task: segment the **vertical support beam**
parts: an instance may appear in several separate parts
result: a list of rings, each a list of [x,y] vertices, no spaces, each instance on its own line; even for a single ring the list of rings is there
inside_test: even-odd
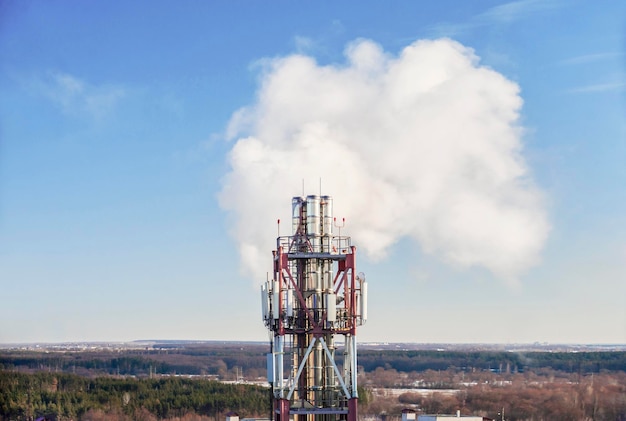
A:
[[[290,417],[290,407],[289,400],[285,399],[280,399],[278,400],[278,404],[277,413],[275,419],[277,421],[289,421]]]
[[[351,336],[347,335],[346,334],[345,341],[344,369],[343,378],[344,383],[351,385],[351,368],[353,359],[352,356],[352,345]],[[350,398],[352,396],[347,394],[346,398]]]
[[[357,421],[358,419],[358,398],[350,398],[348,402],[348,414],[347,421]]]
[[[277,378],[274,382],[278,384],[280,398],[284,398],[284,371],[283,369],[284,365],[283,361],[284,351],[284,336],[278,336],[277,339],[276,360],[276,370],[275,370]]]
[[[351,379],[352,397],[358,398],[357,377],[358,366],[357,365],[357,344],[356,335],[352,335],[350,339],[352,342],[352,351],[351,374]]]
[[[357,316],[356,276],[355,257],[356,259],[356,247],[351,246],[351,253],[347,256],[346,263],[346,270],[350,269],[349,279],[350,281],[350,288],[349,292],[350,298],[350,312],[351,318],[350,335],[346,338],[348,343],[350,343],[350,370],[350,389],[351,395],[348,401],[348,414],[347,421],[358,421],[358,396],[357,373],[358,368],[357,361],[357,343],[356,338]]]
[[[282,247],[278,247],[276,260],[275,265],[276,269],[275,278],[278,282],[281,290],[286,289],[286,284],[283,275],[284,256]],[[279,321],[278,333],[283,336],[285,332],[284,323]],[[283,309],[282,297],[282,293],[279,293],[279,299],[280,309]]]

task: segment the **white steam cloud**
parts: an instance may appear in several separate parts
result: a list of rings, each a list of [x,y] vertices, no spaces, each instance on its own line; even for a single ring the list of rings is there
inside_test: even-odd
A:
[[[245,273],[261,281],[271,266],[271,250],[275,248],[277,217],[284,221],[281,235],[290,234],[290,197],[302,195],[302,179],[308,184],[304,194],[318,194],[321,178],[322,193],[334,196],[336,217],[348,220],[344,233],[353,237],[353,242],[373,259],[384,257],[390,246],[405,236],[417,241],[423,251],[460,267],[482,266],[504,280],[514,283],[519,274],[536,262],[549,230],[540,190],[533,184],[522,155],[521,130],[518,119],[522,103],[518,86],[495,71],[481,66],[472,49],[448,39],[418,41],[403,49],[397,57],[386,53],[374,42],[361,39],[347,46],[345,65],[318,65],[313,58],[298,54],[266,61],[256,102],[236,112],[229,123],[228,138],[237,139],[229,155],[231,171],[225,176],[219,204],[234,215],[233,234],[237,240]]]

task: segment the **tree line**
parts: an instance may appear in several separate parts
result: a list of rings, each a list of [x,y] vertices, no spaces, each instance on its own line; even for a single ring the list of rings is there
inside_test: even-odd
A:
[[[170,374],[215,375],[227,380],[237,366],[248,378],[265,376],[267,346],[254,345],[245,347],[217,348],[195,346],[188,348],[172,349],[87,352],[58,352],[50,353],[27,351],[5,351],[0,354],[0,370],[26,369],[32,371],[52,371],[78,373],[85,375],[124,375],[147,376],[151,373]],[[406,351],[388,350],[366,350],[360,349],[357,361],[362,371],[371,372],[379,368],[394,369],[400,372],[423,372],[429,370],[445,370],[451,367],[462,371],[485,370],[501,373],[535,371],[547,368],[570,373],[626,372],[626,351],[602,352],[545,352],[445,351],[423,350]],[[338,365],[342,364],[342,353],[337,351]]]
[[[44,416],[59,420],[64,419],[91,419],[93,414],[117,414],[116,419],[131,419],[144,418],[148,415],[161,419],[180,417],[190,414],[196,414],[221,419],[226,412],[235,411],[242,417],[259,416],[268,417],[271,406],[267,388],[257,386],[240,384],[226,384],[216,381],[175,377],[166,377],[155,379],[146,379],[103,377],[89,378],[76,375],[60,373],[40,373],[29,374],[5,371],[0,371],[0,420],[31,419]]]
[[[523,372],[529,370],[538,370],[548,368],[569,373],[598,373],[604,371],[610,371],[615,372],[626,371],[626,351],[606,352],[508,352],[478,351],[474,352],[421,350],[411,351],[381,351],[365,350],[358,353],[358,364],[367,372],[373,371],[380,367],[391,368],[401,372],[421,372],[429,370],[444,370],[451,368],[467,371],[472,370],[488,370],[501,373],[508,372]]]

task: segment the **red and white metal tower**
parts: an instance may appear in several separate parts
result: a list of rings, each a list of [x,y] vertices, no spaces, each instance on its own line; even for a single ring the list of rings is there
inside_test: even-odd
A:
[[[273,251],[274,267],[273,279],[266,281],[262,288],[263,319],[271,334],[271,351],[268,355],[268,378],[273,392],[273,416],[275,421],[304,421],[357,420],[357,352],[356,329],[367,320],[367,285],[363,273],[357,274],[355,265],[356,251],[350,238],[332,234],[335,223],[331,196],[310,195],[305,198],[297,197],[292,198],[292,235],[277,237],[277,249]],[[336,340],[337,335],[343,336],[343,344]]]

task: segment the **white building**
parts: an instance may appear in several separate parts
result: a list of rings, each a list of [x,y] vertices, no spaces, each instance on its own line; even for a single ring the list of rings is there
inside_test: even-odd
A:
[[[461,415],[458,410],[456,415],[439,415],[441,414],[433,415],[420,415],[417,417],[417,421],[453,421],[456,419],[463,421],[492,421],[492,419],[490,418],[479,416],[473,416]]]
[[[415,421],[416,417],[416,411],[412,409],[404,409],[402,412],[402,421]]]
[[[228,412],[226,415],[226,421],[239,421],[239,416],[237,413],[233,412]]]

